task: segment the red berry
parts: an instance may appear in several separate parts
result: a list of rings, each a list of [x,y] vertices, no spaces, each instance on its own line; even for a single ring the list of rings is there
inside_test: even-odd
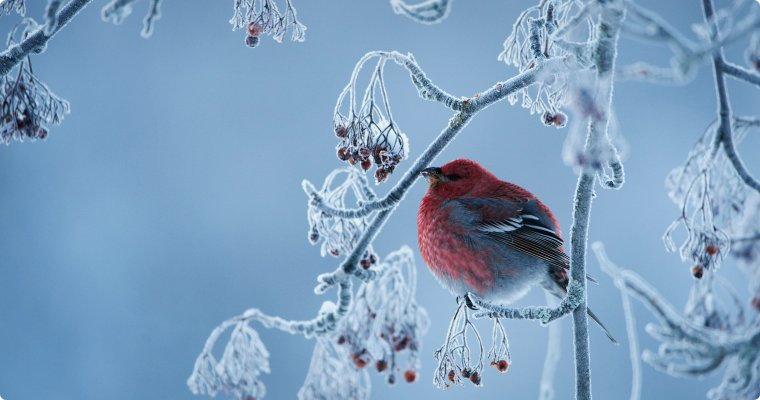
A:
[[[361,161],[361,168],[366,171],[367,170],[371,167],[371,161],[368,159],[363,159],[365,160]]]
[[[500,360],[497,362],[491,364],[495,364],[496,367],[499,372],[506,372],[508,368],[508,362],[505,360]]]
[[[705,251],[710,255],[714,255],[718,253],[719,249],[716,245],[712,244],[710,244],[706,246]]]
[[[473,371],[469,378],[472,383],[476,385],[480,385],[481,381],[481,378],[478,372],[476,370],[474,373]]]
[[[412,370],[406,370],[404,373],[404,377],[407,382],[410,383],[414,382],[416,379],[416,372]]]
[[[693,275],[696,279],[701,279],[703,276],[704,270],[702,266],[702,265],[697,264],[692,267],[691,271]]]
[[[257,36],[262,32],[263,28],[261,24],[257,22],[251,21],[248,25],[247,29],[250,36]]]
[[[455,375],[456,375],[454,370],[450,370],[448,374],[448,378],[451,382],[455,382]]]
[[[362,368],[366,366],[367,362],[367,361],[363,356],[363,352],[359,352],[361,353],[356,353],[352,355],[353,360],[355,364],[358,368]]]
[[[378,372],[382,372],[387,369],[388,365],[387,361],[383,360],[378,360],[376,363],[376,368]]]
[[[346,127],[342,125],[339,125],[335,127],[335,132],[336,136],[340,138],[344,138],[347,136],[347,132]]]

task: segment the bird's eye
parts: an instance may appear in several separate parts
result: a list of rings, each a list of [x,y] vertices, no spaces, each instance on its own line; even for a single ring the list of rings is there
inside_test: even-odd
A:
[[[463,177],[457,174],[450,174],[445,176],[451,181],[455,181],[460,179]]]

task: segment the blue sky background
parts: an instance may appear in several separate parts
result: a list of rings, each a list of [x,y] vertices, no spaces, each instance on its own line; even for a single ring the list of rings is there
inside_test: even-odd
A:
[[[451,93],[470,96],[516,73],[496,59],[518,13],[533,2],[455,1],[449,18],[437,26],[420,25],[393,13],[387,1],[294,1],[301,19],[308,27],[306,42],[277,44],[268,38],[255,50],[243,46],[243,32],[230,32],[230,1],[165,1],[153,37],[146,41],[139,36],[147,1],[137,1],[134,14],[119,27],[100,21],[101,0],[95,1],[51,41],[45,54],[33,57],[35,72],[59,95],[71,101],[73,111],[45,142],[15,143],[0,149],[0,395],[7,399],[192,399],[185,382],[208,334],[221,321],[253,306],[289,318],[311,318],[324,299],[312,294],[316,275],[334,268],[338,260],[323,257],[307,242],[306,199],[299,184],[304,177],[318,183],[336,166],[331,110],[357,59],[371,49],[411,51],[432,80]],[[713,118],[716,107],[711,71],[705,63],[694,81],[680,88],[628,82],[616,84],[614,100],[623,135],[629,143],[624,190],[600,191],[594,205],[589,239],[605,241],[610,257],[644,276],[680,309],[691,285],[689,266],[664,249],[660,235],[679,211],[666,196],[663,180],[671,168],[683,162],[690,148]],[[554,210],[567,233],[576,176],[560,159],[565,130],[544,127],[527,110],[502,102],[480,113],[436,161],[440,164],[457,157],[474,158],[503,178],[529,188]],[[425,338],[419,382],[390,387],[373,374],[373,398],[520,399],[537,397],[547,331],[534,322],[508,321],[513,364],[505,376],[488,369],[483,388],[458,387],[442,392],[432,386],[433,350],[441,344],[456,303],[424,267],[418,252],[418,301],[427,309],[433,325]],[[591,306],[623,344],[615,348],[594,326],[591,330],[593,392],[599,399],[622,399],[629,395],[630,369],[619,293],[591,256],[588,271],[601,281],[588,293]],[[419,99],[405,72],[389,65],[388,82],[394,115],[410,138],[412,159],[444,128],[451,113],[438,104]],[[272,374],[265,377],[270,399],[294,398],[308,368],[313,341],[256,326],[271,353]],[[417,183],[374,244],[381,256],[407,243],[417,250],[415,215],[425,185]],[[644,399],[699,399],[720,380],[717,373],[700,380],[670,378],[644,365]],[[665,16],[685,33],[702,16],[699,1],[641,2]],[[559,399],[572,398],[573,379],[570,319],[564,319],[564,348],[556,382]],[[671,55],[665,49],[622,39],[619,63],[648,60],[664,66]],[[749,114],[760,109],[758,91],[730,81],[731,99],[738,114]],[[740,148],[750,169],[760,175],[760,135],[753,131]],[[719,270],[746,296],[745,281],[732,262]],[[636,302],[642,349],[656,345],[642,330],[650,315]],[[544,304],[544,295],[535,290],[518,304]],[[45,1],[29,1],[29,15],[40,17]],[[729,57],[741,62],[742,45],[730,48]],[[0,18],[3,33],[13,24],[15,15]],[[398,176],[377,190],[386,191]]]

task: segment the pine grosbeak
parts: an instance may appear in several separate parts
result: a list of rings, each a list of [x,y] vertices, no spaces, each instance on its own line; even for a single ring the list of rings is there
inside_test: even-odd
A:
[[[457,159],[437,168],[426,168],[421,172],[430,186],[420,205],[417,219],[419,244],[423,258],[440,283],[459,297],[471,292],[492,303],[509,303],[521,297],[533,286],[539,284],[552,294],[560,298],[565,296],[568,283],[569,259],[563,249],[563,241],[558,223],[550,209],[531,193],[520,186],[500,180],[476,162],[466,159]],[[618,343],[589,308],[587,313],[604,331],[611,341]]]

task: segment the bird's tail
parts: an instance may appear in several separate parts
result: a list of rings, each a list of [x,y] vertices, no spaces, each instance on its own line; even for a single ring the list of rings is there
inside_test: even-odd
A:
[[[587,313],[590,318],[600,327],[613,344],[617,345],[619,344],[616,339],[612,336],[608,329],[605,326],[591,310],[590,308],[587,308]]]

